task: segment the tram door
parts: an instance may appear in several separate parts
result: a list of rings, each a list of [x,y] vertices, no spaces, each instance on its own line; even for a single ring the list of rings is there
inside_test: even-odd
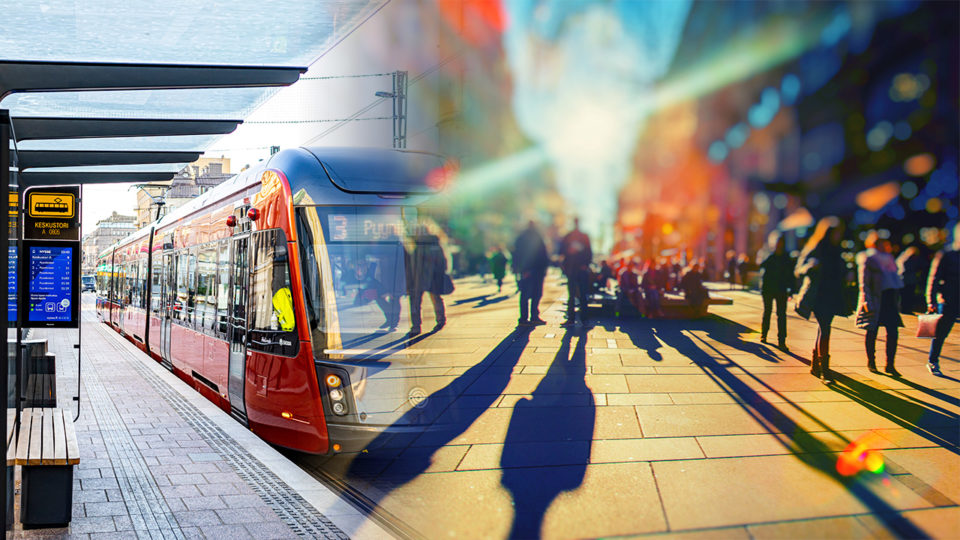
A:
[[[172,253],[163,253],[162,285],[160,315],[161,323],[160,350],[165,366],[172,369],[171,353],[170,349],[172,321],[174,306],[174,299],[176,298],[175,279],[175,259]]]
[[[249,271],[249,233],[232,239],[232,255],[233,259],[231,285],[231,304],[229,320],[230,347],[228,389],[230,403],[234,413],[245,417],[244,390],[244,376],[246,364],[247,314]]]

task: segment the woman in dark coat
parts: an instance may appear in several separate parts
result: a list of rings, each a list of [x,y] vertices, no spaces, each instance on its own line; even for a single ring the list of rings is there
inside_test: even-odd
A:
[[[426,234],[415,238],[415,246],[407,261],[407,280],[410,308],[411,329],[409,334],[414,335],[421,333],[421,306],[423,293],[427,292],[433,304],[435,315],[436,325],[432,331],[437,331],[445,325],[445,307],[441,296],[448,263],[436,235]]]
[[[847,309],[844,299],[844,279],[846,268],[840,245],[844,234],[844,227],[838,218],[831,216],[821,219],[803,249],[796,266],[795,275],[802,280],[796,307],[797,313],[806,319],[813,314],[818,324],[818,332],[811,363],[811,374],[820,378],[825,384],[832,382],[829,366],[829,342],[832,319],[838,315],[846,315]]]
[[[904,285],[895,260],[892,255],[892,247],[889,240],[880,239],[874,231],[865,241],[866,250],[857,255],[859,286],[858,310],[856,322],[857,326],[866,330],[865,345],[869,371],[876,372],[876,342],[881,325],[886,331],[886,362],[885,373],[898,378],[900,374],[895,368],[895,357],[897,349],[899,327],[903,326],[900,315],[899,294]]]

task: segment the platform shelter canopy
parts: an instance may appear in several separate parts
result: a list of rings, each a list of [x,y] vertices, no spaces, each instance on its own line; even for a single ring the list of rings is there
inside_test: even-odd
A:
[[[268,5],[260,0],[235,0],[228,2],[185,0],[126,0],[24,0],[4,6],[4,19],[0,27],[0,61],[100,62],[264,66],[305,66],[311,64],[386,2],[382,1],[344,0],[272,0]],[[277,90],[273,87],[161,90],[131,90],[35,93],[12,93],[0,102],[0,107],[9,109],[12,117],[58,117],[176,119],[242,119]],[[40,140],[22,141],[18,149],[117,150],[192,150],[206,148],[221,135],[100,139]]]

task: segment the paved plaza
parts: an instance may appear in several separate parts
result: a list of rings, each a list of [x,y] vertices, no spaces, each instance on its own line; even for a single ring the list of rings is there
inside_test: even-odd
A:
[[[727,538],[892,537],[957,537],[960,533],[960,459],[958,449],[960,402],[960,343],[955,330],[943,351],[944,378],[932,377],[924,366],[929,341],[914,338],[916,317],[905,317],[897,362],[902,380],[867,371],[862,332],[854,327],[852,318],[835,320],[832,365],[838,373],[836,383],[827,387],[809,374],[808,356],[816,331],[815,324],[791,315],[787,353],[759,342],[761,303],[758,293],[724,290],[734,305],[712,307],[709,319],[670,321],[600,319],[586,330],[561,328],[565,295],[556,276],[548,280],[544,301],[546,326],[516,330],[516,295],[474,278],[462,281],[448,301],[450,324],[413,347],[458,352],[407,359],[434,374],[432,398],[440,398],[439,428],[420,434],[384,438],[364,454],[343,456],[323,464],[378,503],[380,511],[409,525],[427,538],[479,537],[574,538],[645,534]],[[884,472],[841,476],[836,467],[841,451],[860,440],[883,457]]]
[[[791,316],[787,353],[759,342],[760,297],[752,292],[722,291],[734,305],[713,307],[707,319],[680,321],[602,318],[585,328],[561,328],[566,294],[558,275],[550,275],[542,304],[546,326],[516,329],[516,287],[509,281],[502,292],[479,278],[459,279],[455,293],[447,298],[449,322],[443,330],[412,340],[405,354],[389,359],[394,373],[414,378],[427,392],[427,400],[405,411],[436,419],[431,429],[378,437],[366,452],[327,458],[277,453],[156,363],[85,312],[80,417],[76,423],[82,458],[75,475],[73,520],[69,529],[14,530],[13,537],[126,538],[385,538],[395,533],[427,538],[570,538],[663,535],[697,538],[956,537],[960,534],[960,422],[960,338],[950,336],[942,360],[945,377],[935,378],[924,369],[926,340],[914,339],[915,317],[905,317],[897,364],[902,380],[866,371],[861,332],[850,319],[837,319],[832,344],[837,383],[826,387],[808,373],[807,355],[816,330],[813,323]],[[58,402],[69,409],[78,386],[69,333],[46,334],[58,359]],[[883,456],[883,473],[838,474],[837,459],[854,440]],[[317,468],[338,477],[375,508],[373,516],[365,515],[309,474]]]

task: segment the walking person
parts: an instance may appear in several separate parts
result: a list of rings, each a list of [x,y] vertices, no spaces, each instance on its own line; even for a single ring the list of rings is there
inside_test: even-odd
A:
[[[567,326],[575,324],[577,312],[579,314],[581,323],[586,324],[588,319],[586,311],[590,277],[590,266],[593,256],[589,237],[579,229],[579,218],[574,219],[574,229],[563,238],[560,245],[561,267],[567,278],[568,299],[567,304],[567,319],[563,325]],[[575,310],[575,302],[578,307]]]
[[[787,350],[786,342],[787,328],[787,300],[795,284],[795,280],[793,272],[794,263],[786,251],[784,237],[778,233],[772,233],[770,239],[773,250],[759,266],[762,271],[761,280],[761,291],[763,302],[761,341],[766,344],[770,327],[773,304],[776,303],[776,308],[778,328],[778,345],[780,349]]]
[[[796,307],[797,313],[807,319],[813,314],[818,325],[818,331],[811,362],[811,373],[827,384],[833,382],[829,368],[829,344],[832,319],[847,312],[843,297],[844,277],[846,270],[840,247],[845,228],[838,218],[832,216],[821,219],[801,252],[795,272],[796,277],[802,280]]]
[[[953,229],[953,241],[952,246],[937,253],[932,261],[926,287],[926,299],[929,313],[934,313],[939,311],[942,315],[937,324],[935,336],[932,341],[929,353],[927,367],[930,372],[937,376],[943,376],[939,366],[939,357],[945,341],[951,330],[960,311],[960,263],[960,223]]]
[[[502,291],[502,285],[506,272],[506,268],[508,260],[499,245],[489,259],[489,264],[492,275],[498,286],[498,293]]]
[[[430,234],[424,234],[414,238],[415,244],[413,251],[407,258],[407,285],[409,297],[411,326],[409,335],[418,335],[421,331],[421,310],[423,292],[427,292],[433,305],[436,323],[432,331],[439,331],[446,323],[444,302],[441,296],[446,278],[447,262],[437,236]]]
[[[900,291],[904,286],[896,261],[892,255],[892,246],[889,240],[880,239],[876,232],[872,231],[865,240],[866,250],[857,255],[859,289],[858,308],[856,319],[857,326],[866,330],[865,345],[869,371],[876,372],[876,343],[880,325],[886,329],[886,361],[885,372],[894,377],[900,376],[894,365],[898,339],[899,327],[903,326],[900,314]]]
[[[519,277],[518,283],[520,300],[520,316],[517,324],[521,326],[546,324],[539,316],[539,303],[542,295],[543,285],[549,262],[549,256],[543,239],[536,227],[535,223],[531,220],[515,241],[512,266]]]

